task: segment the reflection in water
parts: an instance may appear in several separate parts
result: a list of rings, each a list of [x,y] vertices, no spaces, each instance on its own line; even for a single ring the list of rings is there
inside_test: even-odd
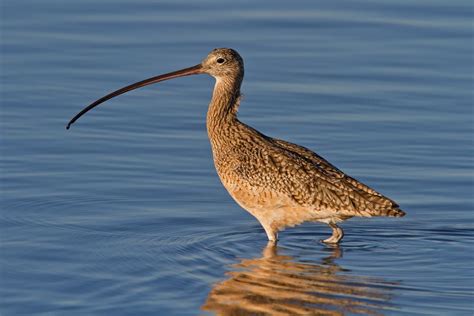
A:
[[[219,315],[306,315],[310,314],[325,315],[339,315],[347,313],[355,314],[382,315],[384,309],[390,308],[389,301],[391,284],[377,279],[343,274],[343,269],[333,261],[342,256],[342,251],[339,247],[333,248],[330,256],[323,259],[321,263],[308,263],[296,262],[289,256],[277,255],[278,247],[270,243],[264,248],[262,258],[252,259],[245,259],[234,265],[228,279],[214,285],[202,307],[203,310],[213,312]]]

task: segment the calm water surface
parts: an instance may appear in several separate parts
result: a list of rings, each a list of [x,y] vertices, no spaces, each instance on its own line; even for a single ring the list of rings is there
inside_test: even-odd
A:
[[[208,314],[232,315],[343,314],[396,315],[473,315],[473,239],[473,38],[471,1],[274,1],[270,3],[206,1],[28,1],[1,2],[1,116],[0,315],[185,315]],[[347,234],[341,247],[332,248],[317,242],[331,233],[325,225],[308,224],[283,232],[277,249],[266,245],[266,236],[257,222],[231,200],[215,174],[205,128],[205,115],[214,80],[206,76],[189,77],[138,90],[108,102],[79,121],[69,132],[64,127],[73,114],[104,93],[144,78],[196,64],[214,47],[234,47],[247,62],[240,118],[268,135],[302,144],[317,151],[347,173],[363,181],[399,202],[409,215],[401,219],[353,219],[343,224]]]

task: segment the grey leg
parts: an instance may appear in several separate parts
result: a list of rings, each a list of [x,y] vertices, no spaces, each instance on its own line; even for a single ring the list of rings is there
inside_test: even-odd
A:
[[[324,240],[321,241],[325,243],[335,244],[339,243],[342,239],[344,235],[342,228],[333,223],[329,224],[329,225],[332,229],[332,236]]]
[[[269,241],[273,242],[277,242],[278,240],[278,232],[272,229],[271,227],[262,225],[267,235]]]

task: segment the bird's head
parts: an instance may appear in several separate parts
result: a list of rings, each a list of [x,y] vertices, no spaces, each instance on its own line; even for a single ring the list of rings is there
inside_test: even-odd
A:
[[[243,60],[239,54],[235,50],[227,48],[216,48],[210,52],[206,58],[201,62],[202,67],[202,71],[216,78],[232,77],[243,76],[244,69],[244,65]]]

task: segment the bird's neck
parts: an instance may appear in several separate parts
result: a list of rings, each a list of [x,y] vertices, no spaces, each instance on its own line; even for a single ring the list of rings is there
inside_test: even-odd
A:
[[[222,137],[231,136],[226,134],[231,133],[231,127],[237,123],[237,112],[240,101],[240,89],[242,78],[238,77],[239,78],[217,78],[216,81],[212,97],[207,114],[207,129],[209,137],[212,143],[219,141]]]

